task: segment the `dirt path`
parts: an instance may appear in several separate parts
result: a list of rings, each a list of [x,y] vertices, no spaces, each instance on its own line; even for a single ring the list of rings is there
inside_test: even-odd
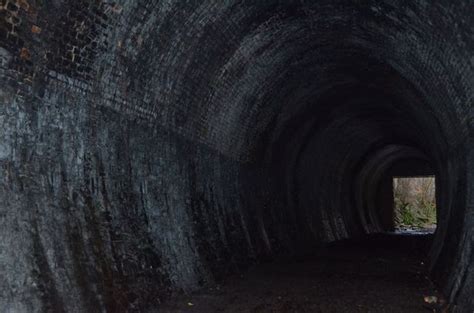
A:
[[[275,263],[261,265],[240,276],[230,278],[224,285],[215,287],[190,296],[176,296],[160,312],[176,313],[180,312],[201,313],[228,312],[271,313],[290,312],[294,313],[319,312],[323,313],[360,312],[431,312],[423,306],[423,296],[434,294],[431,284],[426,278],[423,257],[430,240],[430,236],[385,235],[375,237],[363,242],[346,242],[338,243],[323,249],[303,261],[291,263]]]

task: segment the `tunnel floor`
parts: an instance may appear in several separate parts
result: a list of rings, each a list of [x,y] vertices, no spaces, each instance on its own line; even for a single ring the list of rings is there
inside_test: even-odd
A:
[[[431,234],[405,234],[387,234],[373,235],[363,240],[355,241],[344,241],[332,244],[317,251],[313,255],[296,262],[277,262],[259,265],[242,275],[232,277],[222,284],[188,296],[182,295],[173,297],[161,312],[197,312],[201,313],[224,312],[250,312],[254,313],[281,312],[412,312],[433,312],[424,301],[424,297],[437,294],[431,282],[427,279],[425,257],[432,238]]]

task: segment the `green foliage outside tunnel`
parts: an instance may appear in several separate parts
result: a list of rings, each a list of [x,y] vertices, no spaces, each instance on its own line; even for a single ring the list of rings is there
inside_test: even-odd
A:
[[[415,177],[413,178],[394,178],[393,183],[394,192],[395,220],[396,228],[434,228],[436,225],[436,210],[435,187],[435,177]]]

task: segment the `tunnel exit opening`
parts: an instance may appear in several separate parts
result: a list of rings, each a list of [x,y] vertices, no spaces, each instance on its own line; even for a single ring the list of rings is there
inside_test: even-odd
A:
[[[420,231],[432,233],[435,231],[437,222],[436,193],[436,180],[435,176],[422,176],[418,177],[393,177],[393,196],[394,218],[395,230],[399,232],[418,232]]]

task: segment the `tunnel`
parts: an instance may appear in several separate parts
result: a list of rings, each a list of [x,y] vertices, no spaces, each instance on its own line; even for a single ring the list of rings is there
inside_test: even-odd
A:
[[[426,250],[426,274],[445,299],[450,312],[474,312],[474,14],[472,1],[381,0],[356,1],[328,0],[307,1],[61,0],[0,0],[0,312],[160,312],[160,308],[173,294],[197,292],[258,265],[281,259],[297,260],[325,246],[393,232],[392,176],[436,176],[437,228]]]

